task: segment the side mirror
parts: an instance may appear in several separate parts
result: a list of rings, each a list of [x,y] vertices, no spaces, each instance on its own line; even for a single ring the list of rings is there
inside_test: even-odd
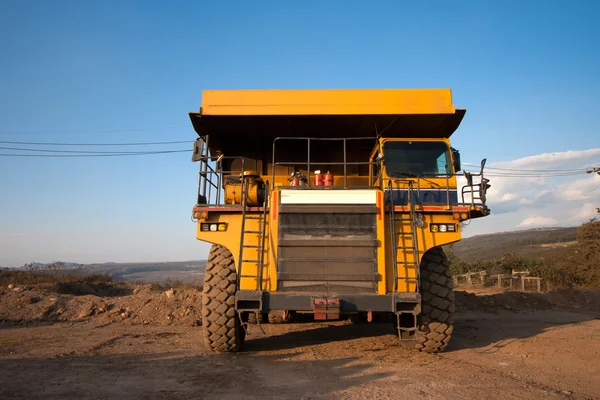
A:
[[[192,161],[193,162],[199,161],[202,159],[204,146],[204,141],[200,138],[199,138],[195,140],[193,148]]]
[[[459,151],[453,148],[451,148],[452,152],[453,164],[454,172],[456,173],[462,169],[461,164],[460,154]]]

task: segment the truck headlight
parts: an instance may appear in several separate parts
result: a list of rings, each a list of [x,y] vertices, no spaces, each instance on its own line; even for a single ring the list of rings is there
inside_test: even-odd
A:
[[[456,224],[430,224],[430,231],[435,233],[436,232],[444,233],[445,232],[455,232],[457,231],[456,226]]]
[[[200,230],[204,232],[223,232],[227,230],[227,223],[201,223],[200,226]]]

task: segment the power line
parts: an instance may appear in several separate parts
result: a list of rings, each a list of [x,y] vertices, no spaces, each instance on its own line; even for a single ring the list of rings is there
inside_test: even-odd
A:
[[[575,176],[585,174],[582,172],[560,172],[538,173],[531,173],[521,172],[523,173],[518,172],[508,172],[504,173],[500,172],[484,172],[484,176],[491,177],[554,177],[571,176]],[[480,173],[480,170],[467,170],[466,172],[476,173]]]
[[[135,146],[154,145],[173,144],[192,143],[192,140],[187,140],[185,141],[175,141],[153,142],[141,142],[119,143],[70,143],[48,142],[30,142],[8,141],[0,141],[0,143],[5,144],[35,145],[54,146]]]
[[[0,147],[1,150],[5,150],[28,151],[38,152],[59,153],[67,153],[90,154],[122,154],[143,153],[147,153],[143,151],[142,152],[136,151],[94,151],[72,150],[58,150],[40,149],[26,148],[4,147]],[[180,151],[192,151],[190,150],[177,150]]]
[[[507,171],[530,172],[585,172],[586,170],[585,168],[571,169],[541,169],[537,170],[533,169],[514,169],[508,168],[488,167],[486,165],[485,170],[494,170]],[[478,167],[478,165],[465,163],[463,165],[475,167]]]
[[[190,152],[193,150],[169,150],[167,151],[141,152],[121,153],[99,154],[14,154],[0,153],[0,157],[29,157],[38,158],[42,157],[53,158],[78,158],[101,157],[108,157],[131,156],[149,155],[162,154],[179,153],[186,152]]]
[[[171,129],[179,129],[190,128],[187,124],[186,126],[155,127],[145,128],[135,128],[117,129],[95,130],[89,130],[84,132],[79,130],[77,131],[55,130],[31,131],[4,131],[0,132],[6,134],[31,134],[54,133],[106,133],[125,132],[148,131],[157,131]]]

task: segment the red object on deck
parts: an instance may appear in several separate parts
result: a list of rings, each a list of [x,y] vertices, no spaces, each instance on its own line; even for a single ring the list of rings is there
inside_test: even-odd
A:
[[[324,186],[333,186],[333,178],[332,174],[328,171],[325,175],[324,173]]]
[[[324,186],[324,175],[319,172],[321,171],[315,171],[314,180],[314,185],[317,186]]]

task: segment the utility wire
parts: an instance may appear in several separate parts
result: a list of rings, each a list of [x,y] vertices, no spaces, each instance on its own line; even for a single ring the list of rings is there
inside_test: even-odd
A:
[[[58,150],[40,149],[26,148],[4,147],[0,147],[1,150],[5,150],[28,151],[38,152],[61,153],[67,153],[90,154],[122,154],[143,153],[148,153],[145,151],[93,151],[71,150]],[[190,150],[177,150],[180,151],[192,151]]]
[[[193,150],[170,150],[166,151],[141,152],[121,153],[99,154],[40,154],[14,154],[0,153],[0,157],[30,157],[37,158],[41,157],[54,158],[78,158],[101,157],[107,157],[130,156],[150,155],[159,154],[179,153],[186,152],[190,152]]]
[[[507,171],[530,172],[581,172],[581,171],[585,172],[586,170],[585,168],[571,169],[542,169],[538,170],[530,169],[515,169],[507,168],[487,167],[486,165],[485,170],[494,170]],[[462,165],[473,167],[478,167],[478,165],[466,163]]]
[[[585,173],[579,172],[557,172],[543,173],[509,172],[504,173],[500,172],[484,172],[484,176],[491,177],[550,177],[573,176],[582,175]],[[466,172],[477,173],[481,172],[478,170],[466,170]]]
[[[0,141],[1,144],[9,144],[32,145],[57,146],[133,146],[154,145],[173,144],[190,143],[194,142],[191,140],[184,141],[176,141],[154,142],[142,142],[120,143],[69,143],[47,142],[30,142],[8,141]]]
[[[89,130],[84,132],[80,131],[71,131],[59,130],[29,131],[13,131],[9,130],[0,132],[6,134],[31,134],[54,133],[75,133],[79,132],[84,133],[103,133],[124,132],[147,131],[156,131],[172,129],[180,129],[189,128],[189,126],[184,126],[159,127],[143,128],[116,129],[96,130]]]

